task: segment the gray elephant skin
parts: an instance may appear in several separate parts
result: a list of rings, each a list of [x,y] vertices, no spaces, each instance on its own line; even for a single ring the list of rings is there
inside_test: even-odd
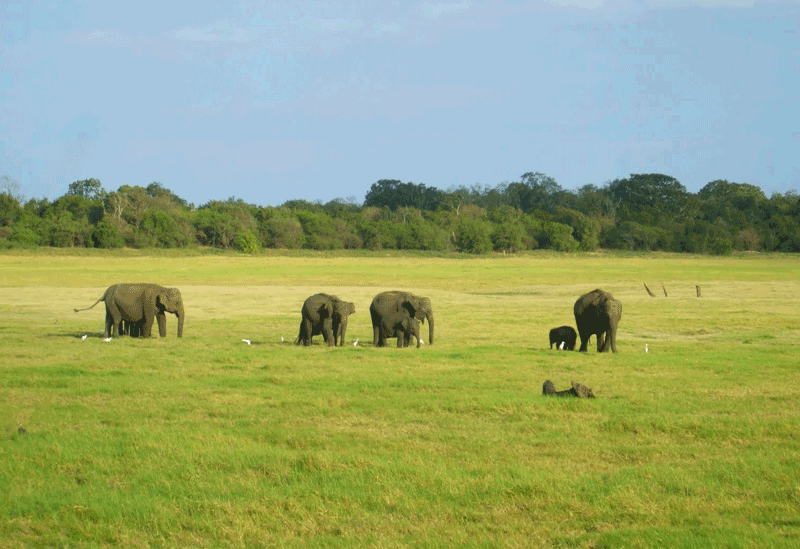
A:
[[[397,348],[407,347],[412,336],[416,339],[416,348],[420,347],[419,327],[420,325],[419,321],[415,318],[401,312],[382,317],[379,333],[378,347],[385,347],[387,338],[393,337],[397,337]]]
[[[106,308],[106,318],[105,333],[106,337],[122,336],[126,331],[139,337],[152,337],[153,322],[158,323],[160,337],[166,337],[166,312],[174,314],[178,317],[177,337],[182,337],[185,317],[184,307],[180,290],[176,288],[167,288],[156,284],[146,283],[123,283],[110,286],[101,298],[92,305],[84,309],[75,309],[75,312],[91,309],[102,301]]]
[[[301,310],[302,317],[298,337],[295,343],[307,346],[312,345],[312,336],[321,334],[328,346],[344,345],[348,320],[349,315],[356,313],[354,303],[341,300],[337,296],[320,293],[311,296],[305,300]]]
[[[551,350],[556,343],[556,349],[561,350],[563,345],[563,349],[566,350],[573,351],[574,350],[577,338],[577,333],[575,329],[570,326],[563,326],[551,329],[549,333],[550,346]]]
[[[417,296],[410,292],[398,291],[389,291],[376,294],[370,306],[370,312],[373,329],[373,345],[378,346],[381,330],[382,318],[400,313],[423,322],[427,320],[429,328],[428,343],[434,344],[434,316],[430,299],[422,296]]]
[[[574,314],[581,341],[579,352],[586,352],[591,335],[597,336],[597,352],[604,352],[612,351],[616,354],[616,336],[619,322],[622,316],[622,304],[609,293],[600,289],[596,289],[583,295],[574,304]]]

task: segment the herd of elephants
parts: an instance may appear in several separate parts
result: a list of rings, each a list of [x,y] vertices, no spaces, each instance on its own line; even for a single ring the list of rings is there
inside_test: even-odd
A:
[[[172,313],[178,317],[177,337],[182,337],[185,317],[181,290],[148,283],[114,284],[94,304],[84,309],[75,309],[75,313],[93,308],[102,301],[106,306],[105,337],[125,336],[150,337],[154,321],[158,323],[160,337],[166,337],[166,312]],[[417,347],[421,346],[420,321],[429,323],[428,343],[434,344],[434,316],[430,299],[403,291],[386,291],[376,295],[369,307],[373,330],[373,346],[384,347],[388,338],[396,338],[398,347],[408,347],[413,336]],[[554,327],[550,332],[550,346],[562,350],[574,350],[578,334],[581,340],[580,351],[586,352],[590,336],[596,336],[598,352],[616,351],[616,332],[622,313],[622,304],[609,293],[598,288],[581,296],[574,304],[574,314],[578,332],[570,326]],[[340,300],[337,296],[320,293],[307,297],[301,309],[302,318],[296,344],[311,345],[313,335],[322,335],[328,346],[344,345],[348,317],[355,312],[354,303]]]

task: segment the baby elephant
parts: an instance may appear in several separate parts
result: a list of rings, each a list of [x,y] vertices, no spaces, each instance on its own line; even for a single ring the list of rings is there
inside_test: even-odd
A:
[[[562,326],[551,329],[549,334],[550,342],[551,350],[555,342],[557,349],[573,351],[575,347],[577,336],[576,330],[570,326]]]
[[[417,340],[417,348],[420,348],[419,321],[415,318],[403,313],[396,313],[382,317],[377,347],[381,347],[386,346],[386,338],[397,337],[397,347],[406,347],[412,336]]]

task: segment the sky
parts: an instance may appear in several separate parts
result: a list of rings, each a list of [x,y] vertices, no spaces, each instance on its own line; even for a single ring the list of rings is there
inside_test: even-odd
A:
[[[518,180],[526,172],[544,172],[566,189],[603,184],[636,173],[662,173],[676,178],[692,193],[715,179],[758,185],[768,195],[800,189],[800,0],[684,0],[394,1],[367,2],[143,0],[137,2],[1,0],[0,5],[0,174],[16,182],[24,198],[59,198],[74,181],[97,178],[106,190],[157,182],[195,205],[236,197],[253,204],[276,206],[295,199],[326,202],[339,198],[360,204],[373,183],[388,178],[446,190],[459,186],[493,187]]]

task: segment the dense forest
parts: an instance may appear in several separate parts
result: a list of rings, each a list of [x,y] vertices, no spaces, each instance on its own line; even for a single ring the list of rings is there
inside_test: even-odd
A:
[[[692,194],[676,179],[663,174],[636,174],[598,186],[588,184],[574,191],[564,189],[552,178],[541,173],[525,173],[518,181],[492,186],[457,187],[446,190],[398,180],[381,180],[373,184],[362,201],[336,199],[325,204],[294,199],[279,206],[259,206],[234,198],[194,206],[157,182],[144,187],[126,185],[109,193],[96,178],[70,183],[67,194],[51,202],[47,199],[22,200],[15,182],[6,176],[0,178],[0,249],[43,246],[113,248],[166,248],[207,246],[253,253],[265,248],[329,250],[340,249],[401,249],[466,252],[480,254],[492,251],[512,252],[534,249],[565,251],[608,249],[669,251],[724,255],[737,251],[800,252],[800,196],[794,191],[768,197],[755,185],[716,180]]]

